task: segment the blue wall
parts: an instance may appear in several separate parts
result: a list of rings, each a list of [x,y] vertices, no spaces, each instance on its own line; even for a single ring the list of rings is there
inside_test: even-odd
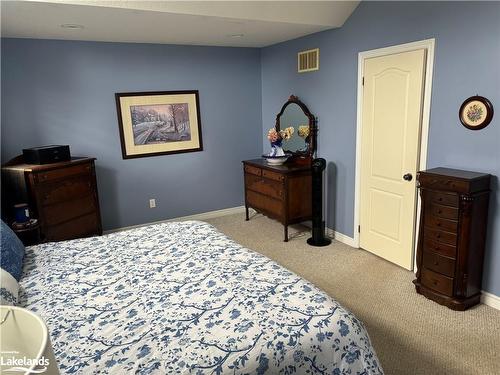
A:
[[[262,49],[262,109],[263,131],[269,128],[282,103],[293,93],[299,97],[319,119],[319,139],[318,154],[331,162],[328,171],[328,225],[346,235],[353,236],[356,114],[357,54],[362,51],[429,38],[436,38],[435,58],[428,154],[428,167],[444,166],[486,172],[496,176],[493,180],[483,287],[488,291],[500,296],[500,194],[498,180],[500,170],[500,4],[468,2],[449,3],[421,2],[362,2],[341,29],[327,31]],[[498,110],[491,124],[482,131],[469,131],[458,122],[458,110],[464,99],[475,94],[486,96]],[[320,71],[301,75],[296,72],[296,55],[298,51],[320,47]],[[263,139],[264,151],[269,147],[267,141]]]
[[[242,205],[243,201],[243,182],[240,161],[261,154],[261,114],[260,51],[256,49],[202,47],[15,39],[3,39],[1,75],[2,163],[20,153],[22,148],[48,144],[69,144],[73,155],[86,155],[96,157],[98,185],[104,229],[108,229]],[[122,160],[114,93],[120,92],[199,89],[204,152],[200,152]],[[149,198],[157,198],[157,208],[149,209]]]

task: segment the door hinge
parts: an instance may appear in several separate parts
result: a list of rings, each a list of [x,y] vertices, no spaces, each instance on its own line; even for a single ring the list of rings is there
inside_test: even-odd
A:
[[[360,225],[358,225],[358,233],[360,233]]]
[[[362,86],[364,86],[365,80],[364,76],[363,78],[362,76]]]

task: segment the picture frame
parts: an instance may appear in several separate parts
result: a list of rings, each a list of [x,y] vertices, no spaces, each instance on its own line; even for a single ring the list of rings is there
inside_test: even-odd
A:
[[[494,112],[492,103],[486,98],[478,95],[476,95],[468,98],[464,101],[459,110],[459,118],[463,126],[471,130],[479,130],[485,128],[491,121],[493,117]]]
[[[128,92],[115,94],[118,122],[123,159],[146,157],[199,151],[203,151],[199,98],[199,92],[195,90],[179,91]]]

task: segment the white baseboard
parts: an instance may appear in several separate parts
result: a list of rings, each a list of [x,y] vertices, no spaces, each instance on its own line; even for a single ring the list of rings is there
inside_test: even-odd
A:
[[[355,244],[354,238],[350,237],[346,235],[336,231],[331,228],[325,227],[326,236],[336,240],[352,247],[357,248],[358,248]],[[310,228],[312,227],[312,223],[311,221],[308,221],[301,223]]]
[[[327,234],[330,237],[336,240],[352,247],[357,248],[354,238],[350,237],[346,235],[336,231],[330,228],[326,228]]]
[[[200,220],[204,220],[245,212],[245,206],[238,206],[225,209],[217,210],[196,214],[180,217],[173,218],[152,222],[130,226],[117,228],[109,230],[103,232],[103,234],[108,234],[121,231],[150,225],[163,223],[177,221]]]
[[[498,310],[500,310],[500,297],[490,293],[483,291],[482,290],[481,299],[481,303],[482,303]]]

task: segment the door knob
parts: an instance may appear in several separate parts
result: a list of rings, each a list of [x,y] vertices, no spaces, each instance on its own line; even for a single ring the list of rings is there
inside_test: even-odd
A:
[[[408,173],[404,175],[403,178],[403,179],[407,181],[411,181],[413,177],[411,173]]]

